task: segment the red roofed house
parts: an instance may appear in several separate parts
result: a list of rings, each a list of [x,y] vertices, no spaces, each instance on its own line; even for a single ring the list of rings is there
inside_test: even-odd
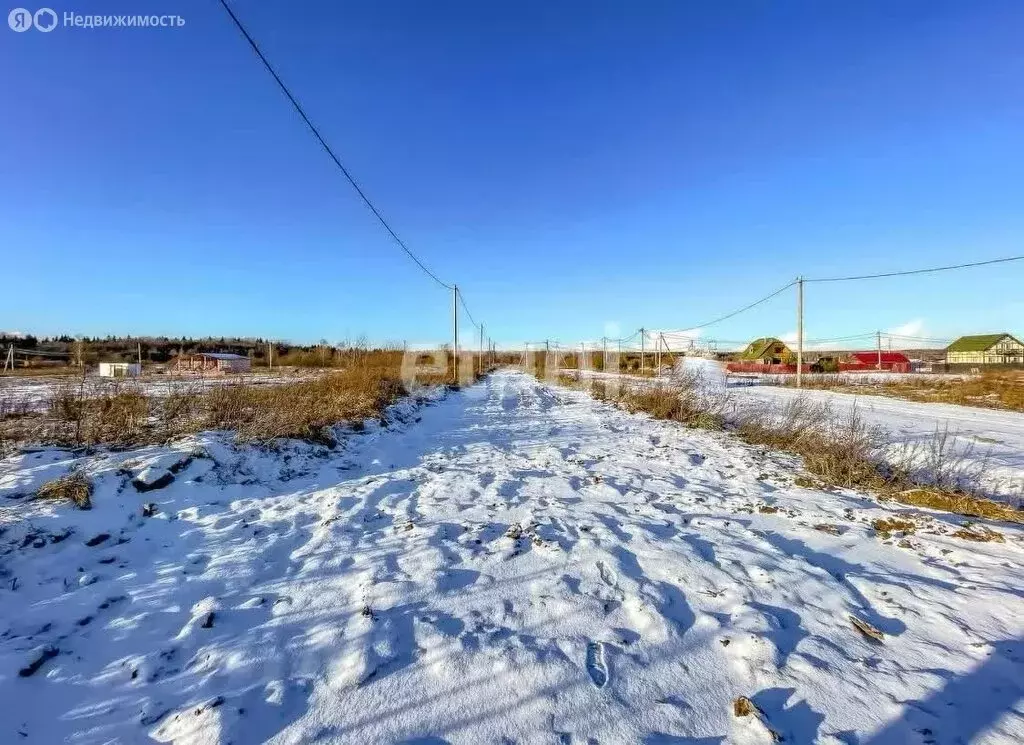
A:
[[[853,362],[859,367],[866,369],[878,369],[896,372],[909,372],[911,366],[909,358],[903,353],[887,351],[873,351],[871,352],[855,352],[851,354]]]

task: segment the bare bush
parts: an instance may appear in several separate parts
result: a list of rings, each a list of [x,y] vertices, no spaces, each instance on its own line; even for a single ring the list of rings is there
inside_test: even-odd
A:
[[[35,496],[38,499],[61,501],[72,501],[79,509],[86,510],[91,509],[92,482],[85,475],[79,472],[74,472],[65,476],[48,482],[38,489]]]
[[[84,377],[69,380],[56,387],[43,411],[21,419],[0,415],[0,449],[5,451],[26,442],[75,446],[103,444],[127,447],[148,442],[162,442],[174,436],[209,429],[234,429],[241,440],[268,440],[281,437],[291,437],[326,443],[332,442],[329,426],[382,415],[385,408],[407,392],[401,381],[402,350],[369,350],[358,344],[339,353],[343,368],[314,379],[276,385],[254,385],[244,378],[208,389],[197,387],[172,389],[164,396],[148,395],[133,381],[98,381]],[[427,385],[448,384],[454,377],[454,362],[450,354],[437,370],[418,375],[418,382]],[[463,381],[471,381],[487,371],[471,364],[460,370]]]
[[[931,439],[909,446],[894,443],[886,429],[868,424],[855,406],[848,414],[839,415],[828,405],[800,396],[775,409],[769,406],[752,411],[738,408],[728,395],[717,396],[694,377],[684,376],[667,383],[634,384],[618,393],[610,393],[605,380],[590,380],[586,389],[601,400],[610,400],[631,411],[648,413],[656,418],[680,422],[692,427],[730,430],[746,443],[801,455],[808,472],[821,481],[806,485],[816,488],[831,486],[871,490],[903,503],[991,519],[1024,522],[1024,511],[984,498],[981,485],[986,461],[976,458],[971,445],[958,449],[948,430],[937,430]],[[578,375],[564,381],[575,384]]]
[[[808,471],[831,484],[844,487],[879,488],[885,481],[878,467],[885,434],[880,428],[869,426],[854,406],[847,417],[837,416],[827,404],[811,402],[801,397],[790,401],[777,412],[746,414],[741,416],[736,425],[737,434],[746,442],[792,452],[803,456]]]

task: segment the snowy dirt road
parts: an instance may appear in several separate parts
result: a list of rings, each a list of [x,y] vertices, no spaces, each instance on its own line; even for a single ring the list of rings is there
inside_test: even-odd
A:
[[[770,743],[772,730],[793,743],[1010,743],[1024,740],[1024,530],[999,525],[1004,542],[974,542],[953,535],[965,520],[880,504],[863,494],[797,487],[795,460],[750,449],[730,437],[648,420],[509,370],[405,415],[391,427],[349,437],[340,452],[295,445],[272,451],[230,445],[211,434],[181,449],[109,454],[75,462],[95,479],[94,510],[78,512],[10,499],[69,469],[75,456],[55,451],[18,456],[0,464],[0,572],[0,743],[177,743]],[[156,458],[179,469],[169,486],[140,495],[129,475]],[[884,536],[870,522],[895,515],[916,523],[913,534]],[[748,696],[763,714],[737,717],[732,702]],[[877,642],[853,628],[851,614],[885,633]],[[144,501],[158,510],[139,518]]]

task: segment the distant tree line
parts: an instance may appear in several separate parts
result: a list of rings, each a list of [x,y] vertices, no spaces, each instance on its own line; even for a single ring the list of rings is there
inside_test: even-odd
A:
[[[140,345],[143,363],[169,363],[178,355],[201,352],[232,353],[249,357],[255,366],[267,366],[269,349],[273,348],[273,365],[313,367],[326,367],[337,366],[354,353],[370,349],[365,339],[334,344],[322,339],[318,344],[303,345],[260,338],[226,337],[73,337],[66,335],[50,337],[0,335],[0,349],[4,354],[11,343],[17,349],[40,353],[36,355],[19,355],[19,367],[25,359],[41,365],[76,364],[80,358],[83,365],[94,365],[101,361],[118,361],[133,362],[137,360]],[[388,343],[382,347],[386,349],[401,348],[401,344]]]

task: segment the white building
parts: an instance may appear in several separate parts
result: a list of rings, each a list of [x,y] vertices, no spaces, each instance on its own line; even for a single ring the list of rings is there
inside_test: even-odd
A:
[[[114,378],[125,377],[138,377],[141,373],[141,365],[137,363],[117,362],[101,362],[99,365],[99,375],[102,377]]]

